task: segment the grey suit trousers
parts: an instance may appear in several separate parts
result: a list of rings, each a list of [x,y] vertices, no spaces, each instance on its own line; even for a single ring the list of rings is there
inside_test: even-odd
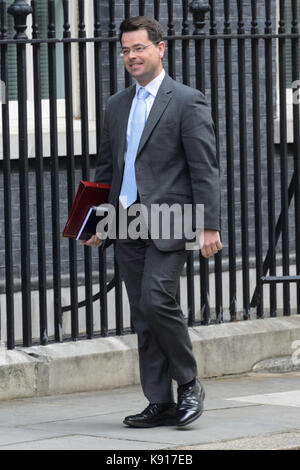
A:
[[[178,385],[191,381],[197,374],[197,365],[193,353],[187,326],[179,304],[176,299],[176,295],[181,272],[188,255],[187,250],[167,251],[159,251],[151,239],[144,240],[140,238],[136,240],[130,239],[115,239],[115,252],[121,275],[126,287],[130,304],[132,324],[137,334],[141,385],[144,393],[150,403],[174,402],[172,379],[177,381]]]

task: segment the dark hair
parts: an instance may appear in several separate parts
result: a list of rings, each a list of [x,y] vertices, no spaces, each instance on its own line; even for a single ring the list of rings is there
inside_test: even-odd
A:
[[[163,38],[163,31],[162,27],[158,21],[153,18],[145,16],[138,16],[130,18],[123,20],[120,27],[119,39],[121,43],[123,33],[135,31],[142,29],[144,29],[147,31],[149,40],[154,43],[162,42]]]

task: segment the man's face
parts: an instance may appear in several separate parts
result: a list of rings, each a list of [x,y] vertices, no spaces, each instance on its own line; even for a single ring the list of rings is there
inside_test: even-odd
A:
[[[163,41],[158,44],[153,44],[148,38],[148,32],[143,29],[122,34],[122,49],[125,51],[130,49],[129,53],[124,55],[123,59],[126,70],[143,86],[144,86],[155,78],[162,70],[162,59],[164,54],[165,46]],[[135,48],[139,46],[149,46],[140,53],[131,49]]]

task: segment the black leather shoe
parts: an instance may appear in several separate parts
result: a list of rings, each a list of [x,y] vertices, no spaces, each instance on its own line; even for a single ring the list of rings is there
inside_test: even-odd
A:
[[[131,427],[146,428],[158,426],[167,426],[176,425],[176,403],[159,403],[157,404],[149,404],[147,408],[139,414],[128,416],[124,419],[123,423]]]
[[[205,392],[203,387],[197,378],[195,385],[184,387],[178,387],[178,402],[177,406],[176,415],[177,426],[184,426],[191,423],[195,420],[200,417],[203,411],[203,403],[205,396]]]

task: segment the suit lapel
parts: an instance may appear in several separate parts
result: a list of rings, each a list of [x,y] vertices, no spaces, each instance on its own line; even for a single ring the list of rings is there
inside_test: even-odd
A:
[[[173,86],[171,78],[166,74],[166,75],[159,89],[144,128],[139,145],[137,153],[137,157],[146,143],[150,136],[153,130],[167,106],[172,96]]]

